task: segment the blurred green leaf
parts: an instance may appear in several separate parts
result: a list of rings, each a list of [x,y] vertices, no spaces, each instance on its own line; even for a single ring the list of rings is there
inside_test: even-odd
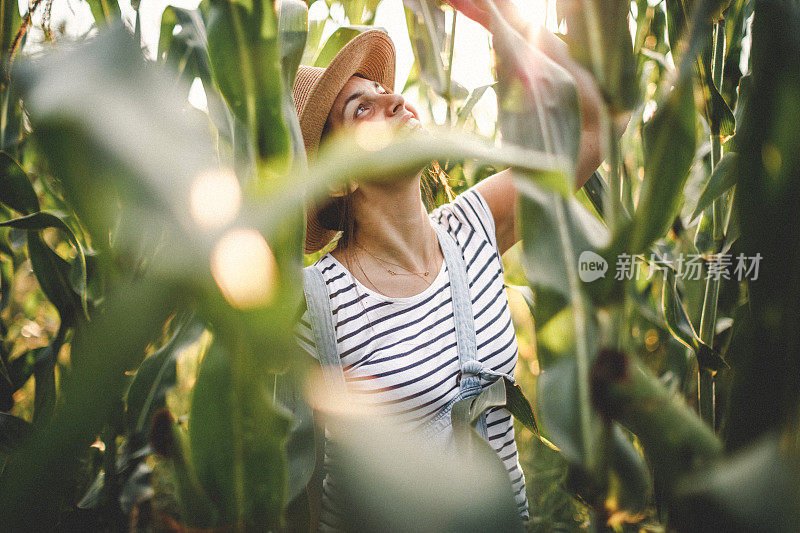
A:
[[[800,522],[800,466],[796,447],[789,447],[776,435],[769,435],[732,456],[722,459],[703,469],[689,473],[678,482],[670,509],[670,521],[677,528],[687,531],[706,530],[784,532],[793,531]]]
[[[308,30],[307,40],[301,61],[301,64],[306,65],[313,65],[314,61],[314,58],[318,51],[320,42],[325,25],[326,19],[318,18],[316,19],[310,19],[308,22]]]
[[[557,0],[556,5],[559,13],[566,19],[569,30],[566,39],[572,55],[592,71],[605,98],[613,113],[634,108],[639,98],[637,62],[633,54],[633,46],[628,21],[628,17],[631,3],[627,0],[591,0],[583,2],[576,0]]]
[[[800,107],[800,79],[795,75],[800,69],[800,6],[795,2],[784,0],[764,0],[756,3],[752,27],[751,65],[752,84],[736,137],[738,160],[734,207],[738,213],[740,236],[735,246],[751,267],[760,256],[760,268],[756,278],[754,270],[744,277],[749,298],[747,312],[742,318],[739,331],[725,355],[737,364],[731,387],[728,416],[724,425],[726,444],[732,450],[740,449],[770,432],[781,430],[794,421],[800,399],[800,359],[792,354],[800,353],[800,316],[796,311],[800,295],[800,271],[792,243],[800,242],[800,227],[795,222],[800,191],[800,161],[797,143],[800,138],[800,123],[795,114],[786,111]]]
[[[202,361],[193,394],[189,418],[189,438],[193,464],[201,484],[220,512],[220,525],[242,524],[249,528],[265,529],[279,524],[281,510],[286,502],[286,457],[283,446],[289,429],[289,419],[274,409],[266,392],[266,375],[251,355],[223,345],[219,338],[215,339]]]
[[[191,459],[188,433],[185,427],[175,422],[168,410],[163,409],[155,414],[150,435],[151,446],[167,459],[166,463],[174,478],[175,490],[181,513],[181,522],[190,527],[212,527],[219,524],[218,502],[210,499],[208,495],[203,489]]]
[[[347,17],[351,24],[362,24],[363,20],[362,19],[366,5],[367,0],[342,0],[341,4]]]
[[[411,41],[412,49],[418,65],[421,78],[426,81],[437,94],[442,95],[447,93],[445,67],[443,58],[446,35],[445,30],[445,17],[444,12],[435,0],[403,0],[409,37]]]
[[[253,1],[211,0],[207,26],[208,38],[208,48],[213,74],[218,87],[236,117],[247,125],[259,159],[275,172],[281,172],[287,169],[289,153],[289,136],[281,111],[282,91],[291,89],[282,86],[277,16],[272,2]],[[268,176],[258,176],[262,180]]]
[[[671,392],[639,361],[615,350],[603,349],[592,367],[592,401],[597,410],[607,419],[616,420],[638,437],[654,474],[654,483],[659,493],[669,495],[669,491],[680,476],[721,455],[723,450],[722,444],[715,434],[685,402],[682,397]]]
[[[29,522],[30,513],[36,513],[38,525],[55,527],[60,503],[66,495],[74,492],[72,479],[78,465],[78,458],[83,456],[106,422],[113,405],[122,396],[126,382],[124,371],[137,367],[144,355],[146,344],[151,341],[169,313],[169,309],[182,301],[171,288],[146,279],[113,290],[103,313],[94,318],[91,323],[79,321],[71,346],[72,368],[69,379],[63,382],[57,410],[49,424],[37,427],[26,446],[10,456],[0,477],[0,498],[4,503],[4,512],[0,514],[0,530],[23,530]]]
[[[21,21],[18,4],[16,4],[11,0],[2,0],[1,4],[0,13],[3,13],[0,17],[0,46],[2,46],[3,56],[5,60],[7,52],[10,48]]]
[[[326,412],[322,413],[335,440],[330,448],[332,455],[332,477],[337,480],[336,488],[347,511],[340,526],[344,530],[401,532],[408,531],[477,532],[482,531],[524,531],[515,503],[508,474],[498,456],[485,440],[478,438],[475,448],[469,452],[433,445],[413,432],[403,431],[375,417],[362,417],[344,412]]]
[[[611,456],[610,467],[619,481],[612,489],[616,498],[616,503],[619,509],[623,509],[629,512],[636,513],[645,511],[652,495],[652,481],[649,469],[643,456],[636,448],[624,431],[618,424],[614,423],[612,429],[612,436],[610,440],[610,452]]]
[[[277,383],[276,397],[279,404],[287,409],[294,417],[286,444],[286,448],[288,464],[288,485],[287,499],[289,503],[305,491],[315,467],[316,455],[315,428],[312,410],[302,392],[302,380],[289,373],[276,377]]]
[[[271,233],[280,221],[291,215],[307,201],[321,200],[328,196],[329,187],[344,184],[347,180],[364,181],[388,180],[397,176],[419,171],[433,160],[455,160],[473,159],[496,166],[512,166],[528,172],[526,180],[541,185],[543,191],[553,191],[561,197],[570,194],[569,186],[563,178],[559,159],[534,151],[512,146],[499,150],[487,143],[463,134],[437,133],[436,136],[421,134],[398,137],[378,150],[368,150],[361,146],[350,136],[335,138],[321,147],[319,155],[311,164],[307,172],[296,179],[305,184],[305,190],[296,186],[295,182],[286,182],[275,188],[273,196],[266,200],[259,199],[246,203],[243,207],[242,220],[255,225],[267,234]]]
[[[584,252],[591,252],[600,248],[607,233],[604,227],[575,199],[568,200],[557,196],[528,180],[526,176],[515,174],[515,181],[519,195],[524,256],[523,263],[530,282],[535,286],[557,291],[560,295],[574,302],[576,295],[582,291],[582,283],[578,277],[579,259]]]
[[[283,79],[283,86],[288,88],[293,87],[295,77],[305,48],[308,32],[308,9],[305,3],[299,0],[282,0],[279,4],[279,14],[278,27]],[[287,89],[283,93],[282,103],[284,120],[290,133],[295,167],[302,169],[306,167],[304,142],[293,100],[292,91]]]
[[[598,339],[593,309],[578,275],[579,257],[603,245],[608,237],[604,227],[571,195],[557,195],[530,180],[530,174],[515,171],[514,178],[518,196],[525,274],[533,289],[556,293],[570,306],[569,326],[575,344],[562,365],[552,367],[540,377],[537,388],[539,418],[548,436],[570,461],[578,463],[592,473],[599,467],[600,456],[598,419],[591,412],[589,388],[589,368],[596,354]],[[500,105],[499,126],[505,143],[542,151],[564,161],[566,187],[571,190],[580,142],[581,122],[576,83],[568,73],[512,32],[504,32],[494,38],[499,80],[496,91]],[[556,388],[552,388],[553,382],[560,382]],[[493,14],[495,24],[500,20]]]
[[[592,445],[591,440],[599,439],[600,425],[596,416],[590,416],[587,421],[582,420],[581,406],[580,402],[577,359],[573,357],[563,357],[560,361],[542,373],[537,380],[537,406],[540,423],[550,440],[570,462],[587,468],[587,453]]]
[[[5,152],[0,152],[0,202],[25,215],[30,214],[39,210],[39,201],[28,176],[24,169],[9,155]]]
[[[90,236],[93,248],[104,250],[113,242],[113,251],[127,268],[133,268],[143,248],[152,250],[160,240],[169,253],[153,266],[182,279],[195,274],[207,275],[206,260],[215,240],[213,235],[201,230],[192,217],[188,200],[192,185],[199,176],[220,170],[208,130],[194,115],[183,113],[186,103],[180,90],[162,68],[144,63],[138,44],[124,28],[116,26],[81,46],[44,55],[35,63],[15,62],[16,76],[22,88],[37,142],[54,173],[64,184],[64,194]],[[105,267],[112,258],[109,254],[100,254]]]
[[[7,413],[0,412],[0,454],[8,454],[20,447],[33,432],[33,426],[25,420]]]

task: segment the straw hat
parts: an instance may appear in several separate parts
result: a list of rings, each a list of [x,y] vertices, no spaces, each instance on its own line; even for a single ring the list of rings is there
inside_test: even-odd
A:
[[[332,60],[327,68],[300,66],[293,86],[293,96],[307,153],[311,155],[317,152],[324,127],[331,108],[340,91],[351,77],[356,74],[370,80],[379,82],[389,93],[393,90],[395,70],[395,49],[390,37],[381,29],[371,29],[356,36],[342,48]],[[310,253],[318,251],[330,242],[341,228],[335,227],[339,219],[334,215],[342,198],[332,197],[319,206],[307,206],[305,252]]]

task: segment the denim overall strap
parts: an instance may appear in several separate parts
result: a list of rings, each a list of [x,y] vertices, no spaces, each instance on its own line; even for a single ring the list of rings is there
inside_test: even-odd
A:
[[[329,392],[333,395],[346,394],[346,386],[341,361],[337,350],[335,330],[332,312],[330,308],[330,297],[321,271],[313,265],[303,268],[304,289],[311,327],[321,367]]]
[[[456,242],[444,228],[438,224],[434,226],[441,244],[448,271],[453,307],[460,371],[458,376],[459,390],[459,399],[475,396],[481,392],[480,376],[485,367],[477,358],[476,336],[473,310],[469,290],[466,267],[462,253]],[[488,441],[488,430],[486,424],[486,416],[483,412],[476,425],[476,430],[484,439]]]

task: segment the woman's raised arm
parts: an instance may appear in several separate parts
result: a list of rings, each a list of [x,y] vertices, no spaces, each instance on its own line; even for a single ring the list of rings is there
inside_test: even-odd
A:
[[[530,47],[519,52],[535,60],[538,68],[551,68],[554,78],[565,80],[564,71],[571,77],[570,83],[577,89],[581,110],[581,139],[576,166],[575,190],[580,189],[602,162],[602,129],[601,124],[602,96],[592,75],[572,59],[568,52],[566,44],[553,34],[543,28],[532,35],[528,27],[524,24],[515,7],[509,0],[498,0],[494,4],[502,15],[502,20],[493,22],[489,14],[487,0],[447,0],[452,6],[488,29],[496,38],[501,33],[517,32]],[[519,240],[515,219],[516,191],[510,170],[504,170],[484,180],[476,186],[488,204],[494,217],[499,251],[503,253]]]

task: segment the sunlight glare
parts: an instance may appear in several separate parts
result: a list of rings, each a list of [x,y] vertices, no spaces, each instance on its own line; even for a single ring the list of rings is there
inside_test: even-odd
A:
[[[211,255],[211,266],[212,276],[229,304],[238,309],[251,309],[261,307],[269,303],[273,295],[276,282],[277,266],[273,253],[263,236],[256,229],[246,228],[236,228],[226,233],[217,243]]]
[[[355,130],[354,134],[356,142],[361,148],[367,151],[378,151],[387,147],[392,141],[395,132],[392,131],[385,122],[367,122],[359,125]]]
[[[192,218],[198,226],[204,229],[213,229],[223,227],[232,221],[239,212],[241,204],[241,189],[235,174],[229,169],[214,169],[202,173],[196,177],[191,187],[190,196],[190,210]]]
[[[558,31],[555,4],[552,0],[513,0],[522,16],[530,23],[533,29],[543,26],[553,32]]]

